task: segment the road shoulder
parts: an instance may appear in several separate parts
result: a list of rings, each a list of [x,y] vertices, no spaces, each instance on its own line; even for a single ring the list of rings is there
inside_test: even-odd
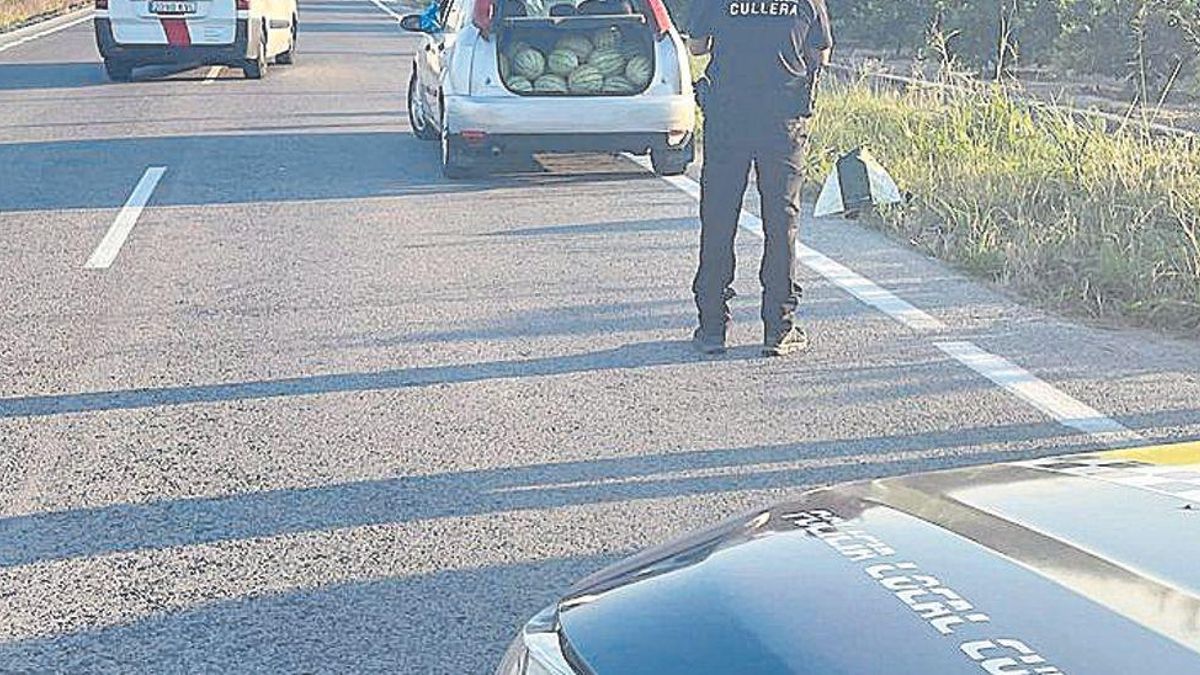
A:
[[[83,5],[75,8],[33,19],[10,29],[0,30],[0,51],[23,44],[66,28],[83,22],[91,17],[94,11],[90,5]]]

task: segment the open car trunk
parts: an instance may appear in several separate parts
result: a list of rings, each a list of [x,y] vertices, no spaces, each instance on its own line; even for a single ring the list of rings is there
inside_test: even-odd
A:
[[[509,91],[526,96],[633,96],[644,92],[653,80],[656,68],[653,30],[644,14],[629,11],[628,5],[619,8],[620,13],[582,14],[594,0],[586,0],[577,9],[563,1],[547,11],[567,11],[569,15],[523,16],[520,3],[510,0],[504,4],[507,15],[500,18],[496,42],[501,80]]]

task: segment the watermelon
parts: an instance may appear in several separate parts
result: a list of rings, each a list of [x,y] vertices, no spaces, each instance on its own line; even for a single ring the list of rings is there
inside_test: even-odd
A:
[[[510,43],[508,47],[504,50],[503,54],[511,60],[518,53],[532,48],[532,46],[526,42],[518,40],[518,41]]]
[[[605,77],[602,89],[604,93],[617,94],[636,94],[639,88],[637,87],[625,77],[619,76]]]
[[[498,68],[501,78],[506,81],[510,78],[512,72],[511,59],[507,56],[500,54],[498,62]]]
[[[638,87],[646,87],[650,82],[653,77],[654,69],[652,62],[647,56],[637,56],[629,60],[625,70],[625,74],[628,80]]]
[[[506,84],[511,91],[518,93],[532,93],[534,90],[534,84],[529,80],[523,77],[518,76],[514,76],[506,80]]]
[[[616,27],[612,27],[597,31],[591,39],[595,49],[603,49],[607,48],[616,49],[620,47],[622,42],[622,35]]]
[[[582,94],[593,94],[601,92],[604,84],[604,74],[592,65],[584,65],[579,68],[570,75],[569,82],[569,89],[571,93]]]
[[[619,48],[622,54],[627,59],[632,59],[639,56],[646,56],[648,59],[648,50],[642,45],[627,42],[621,44]]]
[[[540,77],[533,83],[533,88],[535,92],[542,93],[568,93],[569,90],[567,82],[563,77],[552,74],[548,74]]]
[[[530,48],[517,53],[512,62],[512,68],[513,72],[532,81],[541,76],[545,71],[546,59],[540,51]]]
[[[566,50],[575,52],[581,61],[587,58],[589,54],[593,51],[593,46],[590,40],[585,36],[577,34],[573,34],[563,37],[557,44],[556,49]]]
[[[579,57],[575,52],[564,49],[558,49],[550,53],[547,62],[548,68],[551,73],[565,77],[569,76],[573,72],[580,66],[580,61]]]
[[[588,64],[594,67],[604,75],[608,76],[618,74],[624,71],[626,66],[626,58],[616,49],[608,48],[596,49],[588,58]]]

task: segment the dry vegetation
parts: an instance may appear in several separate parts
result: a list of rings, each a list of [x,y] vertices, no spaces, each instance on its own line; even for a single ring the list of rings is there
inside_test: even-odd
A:
[[[42,16],[57,13],[69,9],[85,5],[78,0],[0,0],[0,31],[16,28],[33,19]]]
[[[910,203],[867,220],[925,251],[1055,309],[1118,324],[1142,325],[1193,336],[1200,335],[1200,137],[1156,137],[1135,120],[1117,130],[1052,103],[1032,103],[1003,87],[971,81],[948,67],[932,87],[906,90],[873,86],[865,73],[858,81],[826,80],[814,124],[810,176],[817,189],[839,155],[863,144],[871,148],[911,196]],[[692,72],[701,73],[706,63],[696,58]]]
[[[914,198],[907,206],[883,214],[878,223],[926,251],[1054,307],[1118,322],[1147,325],[1192,334],[1200,333],[1200,144],[1195,139],[1152,136],[1135,126],[1115,131],[1048,104],[1033,106],[1012,97],[1001,88],[984,86],[959,92],[946,89],[878,90],[860,82],[830,86],[825,92],[814,133],[819,151],[814,158],[814,178],[827,169],[835,155],[862,144],[870,146]]]

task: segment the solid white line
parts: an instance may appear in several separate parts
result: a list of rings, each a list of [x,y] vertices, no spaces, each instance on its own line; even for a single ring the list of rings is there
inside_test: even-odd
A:
[[[877,309],[913,330],[919,332],[938,332],[946,329],[945,324],[926,312],[919,309],[873,282],[821,253],[803,244],[798,244],[797,249],[801,262],[861,301]]]
[[[150,198],[154,190],[166,171],[166,167],[150,167],[144,174],[110,228],[85,265],[85,269],[107,269],[112,265]]]
[[[987,352],[970,342],[936,342],[936,346],[943,352],[977,373],[1046,414],[1064,426],[1086,433],[1106,442],[1118,442],[1142,439],[1139,434],[1035,376],[1028,371],[1003,358]],[[798,254],[805,265],[861,301],[876,308],[915,331],[925,333],[946,330],[945,324],[847,267],[812,248],[798,243]],[[702,189],[695,180],[685,175],[661,179],[698,200]],[[762,238],[762,221],[757,215],[743,209],[740,222],[742,228]],[[645,158],[625,155],[642,166],[651,169]]]
[[[395,12],[380,0],[371,0],[369,1],[397,21],[402,20],[402,15]]]
[[[92,20],[92,12],[88,9],[86,15],[74,20],[68,22],[24,37],[5,44],[0,44],[0,53],[16,47],[59,32],[86,22]]]
[[[936,332],[946,329],[944,323],[900,298],[872,281],[808,246],[798,243],[797,247],[798,255],[802,263],[862,302],[876,308],[888,316],[917,332]],[[667,182],[696,199],[700,200],[701,188],[695,180],[686,176],[662,177]],[[759,238],[764,238],[761,218],[749,211],[742,209],[740,227]],[[643,157],[627,156],[648,169],[649,162]]]
[[[217,65],[210,68],[204,78],[202,84],[210,84],[219,78],[225,67]]]
[[[1138,438],[1137,434],[1118,422],[1040,379],[1028,371],[1005,359],[985,351],[972,342],[937,342],[936,346],[943,352],[1002,388],[1040,410],[1063,425],[1093,435],[1126,438]]]

